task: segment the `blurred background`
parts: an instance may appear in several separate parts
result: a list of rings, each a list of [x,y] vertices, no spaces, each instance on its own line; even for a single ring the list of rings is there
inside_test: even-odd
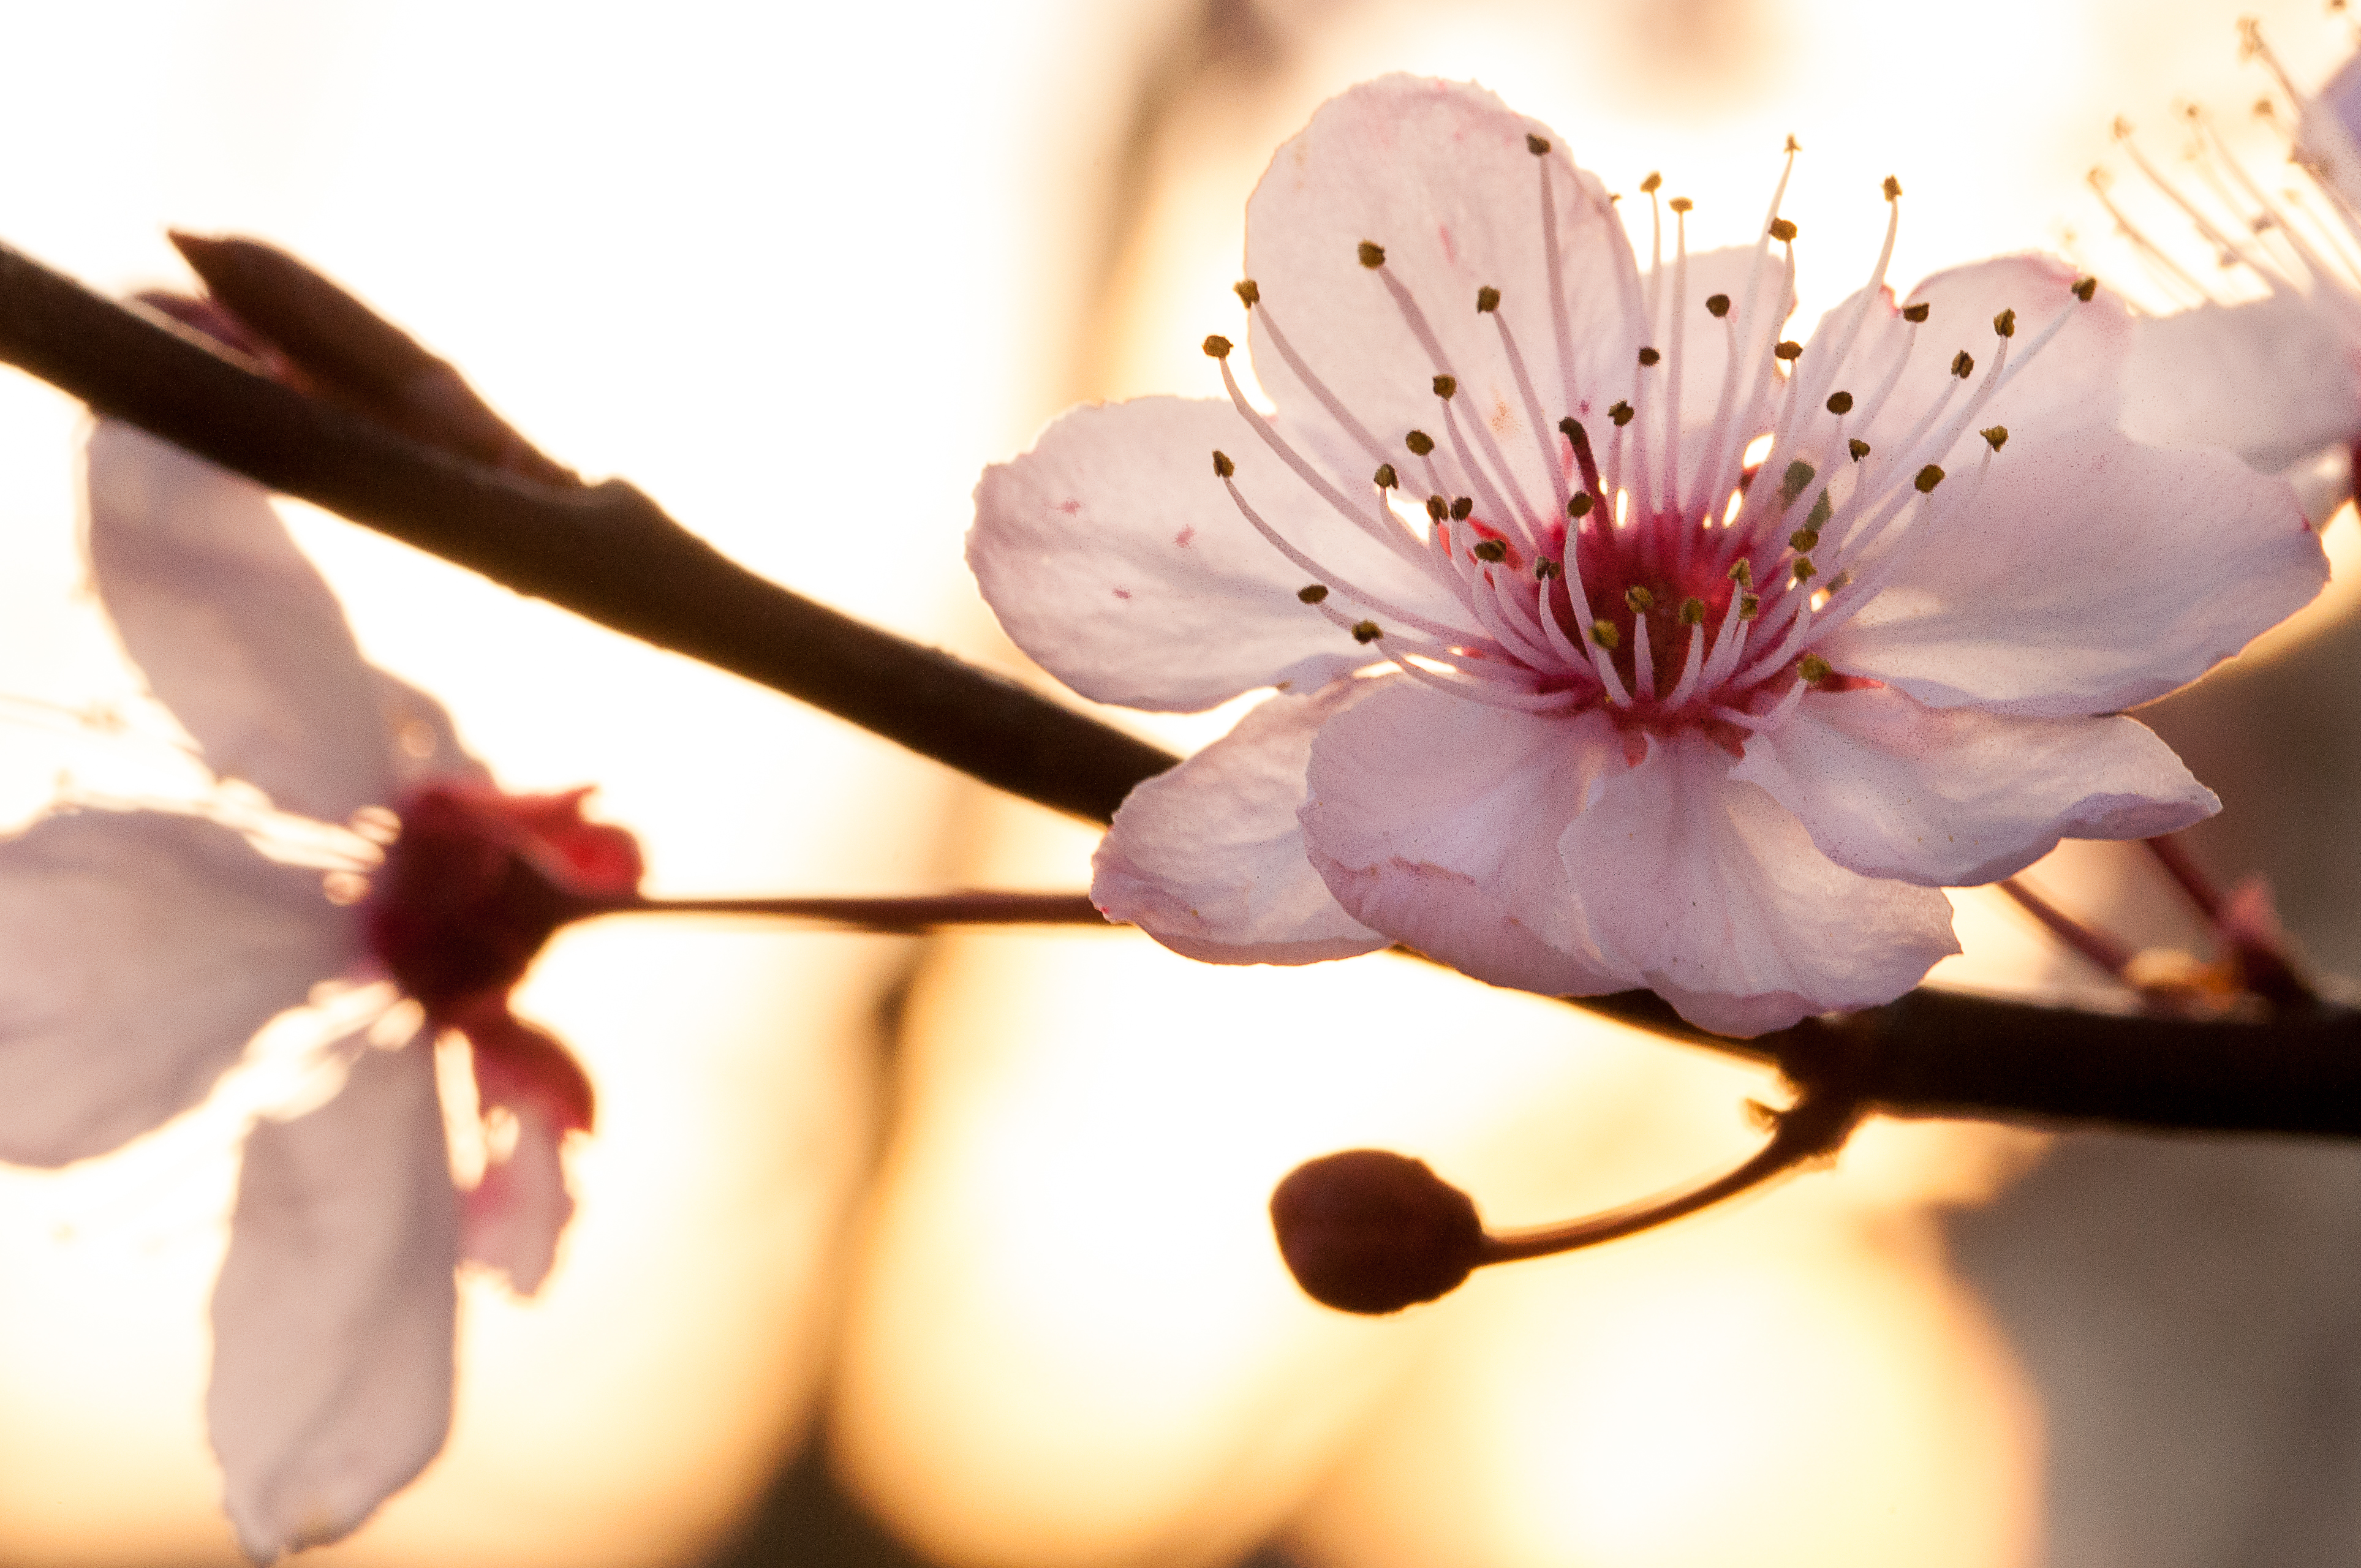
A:
[[[1347,1321],[1298,1298],[1268,1241],[1267,1191],[1298,1160],[1355,1144],[1416,1153],[1510,1225],[1621,1201],[1731,1160],[1753,1140],[1741,1105],[1775,1087],[1729,1064],[1385,956],[1302,971],[1202,969],[1120,932],[910,941],[618,920],[562,936],[518,999],[584,1056],[603,1097],[600,1132],[574,1151],[580,1213],[539,1299],[467,1284],[457,1421],[445,1455],[324,1564],[851,1564],[1631,1568],[1697,1564],[2309,1564],[2361,1552],[2361,1157],[2336,1147],[2068,1137],[1943,1125],[1873,1125],[1832,1172],[1631,1244],[1499,1274],[1398,1321]],[[1835,0],[1013,0],[901,7],[0,0],[0,238],[106,290],[185,283],[164,228],[259,236],[302,255],[410,327],[560,461],[631,479],[730,554],[803,592],[1028,678],[959,563],[973,477],[1075,400],[1219,389],[1195,344],[1234,325],[1244,200],[1273,148],[1351,82],[1394,68],[1482,80],[1619,190],[1661,169],[1703,246],[1750,239],[1793,132],[1804,324],[1868,274],[1893,173],[1906,189],[1894,280],[2009,248],[2065,247],[2153,306],[2164,305],[2081,183],[2125,113],[2169,155],[2182,97],[2215,105],[2269,169],[2243,113],[2264,87],[2221,0],[1989,0],[1971,8]],[[288,508],[375,659],[438,693],[509,787],[599,786],[597,809],[639,831],[664,894],[1081,886],[1093,832],[983,792],[774,695],[620,639],[318,513]],[[31,1565],[234,1563],[201,1422],[204,1296],[222,1245],[236,1120],[215,1110],[65,1173],[0,1172],[0,1561]],[[2328,528],[2339,580],[2302,624],[2151,716],[2231,805],[2197,850],[2224,878],[2264,870],[2323,965],[2361,970],[2351,519]],[[57,791],[105,789],[162,753],[74,557],[76,406],[0,373],[0,803],[18,819]],[[1996,897],[1963,894],[1954,983],[2066,992],[2094,983]],[[2031,880],[2140,943],[2195,940],[2130,850],[2061,853]],[[2353,39],[2314,0],[2253,5],[2301,82],[2333,71]],[[120,733],[42,721],[40,702],[130,714]],[[1148,726],[1177,747],[1218,734],[1228,712]]]

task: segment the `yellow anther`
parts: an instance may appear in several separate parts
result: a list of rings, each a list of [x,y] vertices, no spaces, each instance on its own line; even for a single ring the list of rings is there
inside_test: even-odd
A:
[[[1213,452],[1213,467],[1217,477],[1225,479],[1232,477],[1235,472],[1235,464],[1224,453],[1217,449]]]
[[[1203,339],[1202,349],[1207,356],[1218,359],[1225,359],[1232,350],[1233,345],[1230,340],[1219,334],[1212,334]]]
[[[1621,641],[1620,630],[1611,623],[1602,620],[1594,621],[1591,630],[1591,638],[1597,645],[1610,652],[1619,649]]]
[[[1368,269],[1374,269],[1383,266],[1386,259],[1386,252],[1381,246],[1364,240],[1357,245],[1357,256],[1361,265]]]

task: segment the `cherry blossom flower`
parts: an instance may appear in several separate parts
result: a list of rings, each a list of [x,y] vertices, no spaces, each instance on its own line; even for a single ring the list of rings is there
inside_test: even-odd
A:
[[[2117,429],[2130,315],[2056,262],[2015,257],[1938,274],[1898,304],[1883,282],[1894,226],[1867,281],[1799,345],[1779,335],[1793,302],[1795,227],[1772,208],[1754,247],[1690,255],[1682,200],[1642,272],[1609,193],[1540,126],[1474,86],[1393,77],[1347,92],[1279,151],[1247,207],[1246,303],[1261,410],[1213,337],[1228,401],[1155,398],[1070,411],[1026,455],[983,476],[968,557],[1003,624],[1023,649],[1086,697],[1144,708],[1190,711],[1274,686],[1229,734],[1128,797],[1095,858],[1094,899],[1180,952],[1213,961],[1303,963],[1406,942],[1484,981],[1554,994],[1652,987],[1703,1027],[1741,1036],[1893,998],[1955,948],[1944,887],[2006,877],[2067,837],[2145,837],[2198,821],[2218,803],[2126,709],[2186,684],[2315,594],[2326,563],[2290,490],[2217,450],[2150,448]]]
[[[258,1561],[346,1534],[441,1450],[450,1417],[457,1264],[488,1264],[524,1294],[540,1287],[571,1211],[559,1146],[593,1119],[589,1082],[561,1044],[509,1011],[508,992],[554,928],[591,899],[634,891],[642,864],[627,832],[580,818],[581,795],[504,795],[463,751],[439,703],[362,661],[340,609],[257,487],[126,426],[102,422],[87,447],[87,548],[97,590],[126,650],[217,774],[256,786],[337,863],[326,869],[262,854],[250,833],[198,811],[58,809],[0,845],[0,1160],[51,1168],[104,1154],[202,1102],[265,1023],[337,985],[373,1006],[335,1046],[344,1082],[316,1109],[257,1123],[247,1136],[229,1243],[213,1299],[214,1360],[206,1409],[231,1521]],[[433,1047],[446,1029],[468,1039],[490,1156],[482,1181],[464,1195],[455,1188]]]
[[[2193,307],[2136,321],[2123,423],[2125,431],[2148,443],[2227,445],[2258,470],[2290,477],[2314,522],[2324,521],[2352,491],[2352,447],[2361,433],[2361,58],[2347,61],[2314,95],[2301,92],[2250,19],[2240,25],[2245,51],[2264,62],[2294,109],[2291,122],[2269,97],[2256,105],[2287,151],[2287,178],[2275,188],[2241,160],[2211,116],[2194,104],[2186,109],[2188,175],[2177,180],[2147,155],[2127,122],[2117,121],[2116,135],[2136,170],[2209,252],[2214,266],[2188,265],[2185,247],[2154,238],[2114,197],[2106,172],[2094,170],[2092,181],[2110,215],[2163,289]]]

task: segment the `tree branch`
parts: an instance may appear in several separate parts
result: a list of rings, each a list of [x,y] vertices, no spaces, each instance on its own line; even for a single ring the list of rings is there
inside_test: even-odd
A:
[[[1162,751],[945,653],[862,623],[759,577],[720,555],[620,480],[584,488],[541,484],[458,458],[251,372],[163,319],[112,302],[0,246],[0,360],[223,466],[615,630],[771,686],[1012,794],[1093,820],[1105,822],[1132,786],[1177,761]],[[1923,989],[1883,1008],[1746,1042],[1702,1034],[1646,992],[1586,1000],[1578,1006],[1704,1047],[1774,1066],[1805,1087],[1839,1074],[1864,1103],[1885,1113],[2191,1131],[2361,1135],[2361,1013],[2337,1006],[2286,1010],[2268,1021],[2219,1022],[2089,1014]]]

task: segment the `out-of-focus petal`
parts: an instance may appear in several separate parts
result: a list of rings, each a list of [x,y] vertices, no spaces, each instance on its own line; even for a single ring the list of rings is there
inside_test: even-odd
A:
[[[2262,473],[2278,473],[2331,445],[2347,446],[2361,434],[2361,357],[2328,302],[2281,292],[2235,305],[2207,304],[2169,316],[2136,321],[2121,419],[2125,433],[2151,445],[2225,445]]]
[[[1732,778],[1759,785],[1800,819],[1822,852],[1851,872],[1935,886],[1981,884],[2013,874],[2044,855],[2062,838],[2136,839],[2177,830],[2213,814],[2220,803],[2148,729],[2129,718],[2037,718],[1927,707],[1892,688],[1872,688],[1806,696],[1783,725],[1751,739]]]
[[[214,1364],[206,1407],[211,1439],[225,1473],[225,1506],[244,1548],[259,1562],[349,1534],[390,1495],[413,1478],[442,1447],[451,1413],[458,1223],[431,1051],[418,1039],[396,1051],[364,1051],[335,1099],[291,1122],[258,1124],[247,1139],[228,1249],[213,1299]]]
[[[1295,964],[1346,957],[1385,947],[1389,940],[1347,916],[1309,862],[1298,817],[1313,738],[1321,727],[1379,683],[1339,682],[1311,696],[1273,697],[1248,713],[1233,730],[1166,773],[1140,784],[1126,797],[1093,859],[1093,897],[1110,920],[1134,923],[1176,951],[1204,961]]]
[[[1367,649],[1296,595],[1316,576],[1275,548],[1245,520],[1215,473],[1212,454],[1218,447],[1235,462],[1237,486],[1266,521],[1335,575],[1317,578],[1340,589],[1347,583],[1422,613],[1451,613],[1428,584],[1318,498],[1270,452],[1231,405],[1209,401],[1156,398],[1073,410],[1049,425],[1031,453],[984,470],[966,558],[1005,630],[1028,654],[1075,690],[1098,700],[1148,709],[1196,711],[1262,685],[1311,687],[1372,661]],[[1377,490],[1363,473],[1345,491],[1376,508]]]
[[[1837,670],[1880,679],[1937,707],[1975,705],[2024,714],[2062,716],[2120,711],[2185,685],[2310,600],[2327,578],[2327,560],[2287,485],[2256,475],[2224,452],[2144,448],[2114,430],[2087,429],[2061,438],[2011,440],[1967,505],[1937,506],[1894,546],[1915,554],[1858,618],[1818,644]]]
[[[488,1164],[481,1181],[465,1199],[463,1254],[467,1258],[500,1270],[518,1294],[536,1293],[554,1264],[560,1237],[575,1211],[561,1154],[566,1132],[589,1130],[592,1110],[589,1083],[575,1058],[554,1036],[508,1013],[503,1005],[497,1014],[468,1024],[480,1107],[487,1116],[502,1110],[516,1119],[514,1146]]]
[[[49,1167],[103,1153],[199,1102],[269,1019],[304,1002],[313,985],[345,970],[358,953],[353,919],[325,898],[319,872],[268,861],[234,831],[202,819],[152,812],[73,812],[49,817],[0,845],[0,1161]]]
[[[1569,413],[1592,420],[1632,389],[1642,315],[1637,271],[1623,228],[1598,179],[1576,168],[1553,133],[1477,86],[1397,75],[1357,85],[1320,108],[1304,130],[1279,148],[1247,205],[1246,270],[1262,293],[1251,327],[1255,370],[1265,390],[1293,420],[1325,423],[1331,460],[1356,474],[1379,459],[1404,463],[1403,436],[1418,428],[1449,443],[1431,378],[1446,370],[1460,382],[1454,409],[1475,441],[1490,433],[1531,498],[1551,506],[1548,467],[1562,459],[1554,422]],[[1543,413],[1536,432],[1499,337],[1502,323],[1513,333]],[[1339,420],[1280,353],[1273,329],[1351,414],[1359,430]],[[1390,296],[1389,281],[1411,297],[1444,358],[1440,364]],[[1540,181],[1551,181],[1556,236],[1543,229]],[[1499,290],[1497,315],[1477,313],[1478,289]],[[1382,273],[1361,261],[1364,242],[1383,247]],[[1553,244],[1559,258],[1559,300],[1552,302],[1548,259]],[[1533,156],[1528,137],[1550,140],[1546,155]]]
[[[2296,153],[2348,212],[2361,210],[2361,55],[2355,56],[2324,82],[2303,107],[2298,127]]]
[[[1557,844],[1569,874],[1579,874],[1595,926],[1643,983],[1702,1027],[1734,1036],[1761,1035],[1817,1013],[1878,1004],[1907,991],[1937,959],[1957,951],[1948,902],[1939,892],[1854,874],[1821,854],[1801,823],[1761,788],[1730,778],[1730,758],[1713,742],[1692,731],[1657,741],[1641,766],[1608,773],[1591,808],[1574,819]]]
[[[361,659],[341,609],[314,568],[296,548],[261,488],[125,424],[102,421],[87,444],[87,546],[97,590],[126,647],[155,694],[199,742],[215,772],[252,782],[284,809],[334,823],[391,797],[392,776],[376,675]]]
[[[444,704],[439,699],[390,673],[372,667],[370,673],[378,690],[381,724],[388,748],[390,775],[397,794],[423,784],[461,782],[489,785],[492,778],[489,768],[466,749]]]
[[[1603,716],[1534,716],[1488,707],[1403,680],[1370,695],[1323,728],[1312,745],[1302,824],[1310,857],[1344,908],[1356,918],[1480,980],[1549,994],[1593,994],[1642,982],[1604,958],[1586,919],[1587,893],[1598,868],[1568,866],[1552,851],[1559,837],[1597,795],[1605,777],[1624,771],[1622,743]]]

